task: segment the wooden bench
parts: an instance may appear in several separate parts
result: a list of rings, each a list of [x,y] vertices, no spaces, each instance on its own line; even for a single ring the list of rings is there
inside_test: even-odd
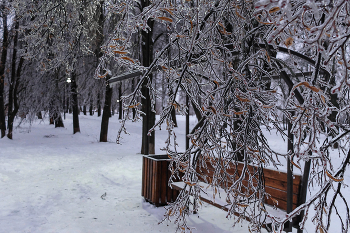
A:
[[[285,216],[287,209],[287,173],[269,169],[263,169],[263,174],[265,186],[265,191],[271,196],[265,198],[266,210],[276,216]],[[229,205],[226,201],[226,193],[223,186],[216,191],[222,195],[217,195],[213,198],[214,195],[213,190],[209,185],[213,178],[214,169],[210,162],[206,162],[206,169],[197,165],[197,171],[199,179],[199,185],[203,187],[199,197],[201,200],[224,210],[227,211]],[[299,203],[300,189],[302,177],[299,175],[293,175],[293,193],[292,204],[294,210]],[[243,163],[238,162],[237,169],[226,169],[227,173],[233,176],[235,181],[241,174],[243,167]],[[185,186],[185,182],[174,182],[171,187],[177,190],[183,190]],[[257,167],[252,165],[248,165],[248,171],[252,174],[257,171]],[[268,231],[272,231],[271,227],[271,223],[267,222],[265,226]],[[298,228],[298,221],[300,220],[293,219],[293,226]],[[248,183],[247,179],[248,175],[247,174],[245,180],[242,182],[245,187]],[[233,182],[227,182],[227,187],[231,186]],[[252,184],[258,185],[257,181]]]

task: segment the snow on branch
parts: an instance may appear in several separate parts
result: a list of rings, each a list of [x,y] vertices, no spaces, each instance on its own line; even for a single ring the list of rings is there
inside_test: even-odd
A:
[[[229,216],[235,225],[243,219],[250,219],[250,232],[259,232],[270,220],[275,230],[282,231],[285,223],[301,214],[300,228],[304,227],[305,222],[310,218],[317,232],[328,232],[334,224],[340,222],[341,232],[347,232],[349,227],[349,212],[348,203],[342,191],[350,152],[349,137],[349,47],[350,1],[243,1],[224,0],[220,1],[152,1],[140,11],[138,2],[131,1],[117,1],[110,9],[121,15],[121,19],[105,47],[105,54],[100,65],[105,66],[107,59],[112,59],[119,65],[130,69],[144,71],[139,83],[130,95],[124,97],[126,116],[121,131],[125,129],[125,121],[129,119],[134,108],[137,113],[133,120],[140,119],[142,112],[138,97],[142,98],[141,89],[146,82],[154,105],[157,93],[148,77],[152,71],[162,73],[168,81],[168,102],[160,114],[160,120],[150,129],[150,133],[165,122],[169,133],[164,148],[171,159],[171,173],[170,183],[180,177],[186,186],[174,203],[167,207],[166,219],[175,221],[182,232],[192,231],[187,221],[188,215],[198,210],[199,194],[203,188],[199,184],[199,180],[207,180],[208,162],[213,172],[209,185],[215,195],[225,196]],[[276,216],[265,208],[267,200],[271,195],[264,189],[264,170],[270,168],[285,170],[287,158],[291,161],[290,167],[296,172],[309,174],[308,187],[309,197],[291,212],[283,216]],[[128,52],[134,38],[139,32],[152,30],[148,25],[150,20],[155,21],[168,32],[168,40],[161,50],[154,53],[154,58],[149,67],[142,66],[138,59]],[[198,111],[199,122],[188,136],[191,143],[186,152],[178,153],[171,114],[173,109],[182,114],[188,114],[189,107],[177,101],[181,90]],[[285,139],[286,152],[276,151],[270,144],[268,137],[272,133]],[[241,174],[232,174],[227,171],[237,169],[239,163],[244,165]],[[291,126],[285,130],[283,119],[287,119]],[[248,166],[257,167],[254,171],[249,170]],[[287,149],[288,141],[293,144]],[[310,171],[303,169],[310,165]],[[216,192],[223,189],[224,193]],[[141,5],[147,1],[140,1]]]

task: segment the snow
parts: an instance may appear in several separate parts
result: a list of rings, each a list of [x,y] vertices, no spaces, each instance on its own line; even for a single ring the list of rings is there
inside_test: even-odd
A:
[[[110,142],[104,143],[98,142],[101,121],[101,117],[79,115],[80,121],[81,133],[73,135],[72,116],[68,113],[65,122],[65,128],[55,128],[46,121],[36,120],[33,124],[23,123],[14,130],[14,139],[10,140],[6,138],[0,139],[0,188],[1,192],[0,207],[0,232],[42,232],[69,233],[148,232],[176,232],[176,225],[172,222],[159,223],[163,218],[165,211],[164,207],[155,207],[144,200],[141,196],[141,185],[142,157],[140,153],[141,141],[141,122],[127,122],[127,128],[131,135],[124,135],[119,146],[115,141],[120,124],[116,116],[111,117],[108,136]],[[226,218],[226,212],[208,204],[203,204],[199,214],[191,215],[189,219],[189,225],[195,228],[194,232],[212,233],[231,232],[243,233],[248,232],[246,221],[232,229],[232,221]],[[179,128],[175,129],[180,147],[179,151],[184,150],[185,140],[185,120],[184,116],[178,116]],[[158,149],[164,145],[167,132],[164,130],[156,132],[156,154],[164,153]],[[285,144],[275,135],[271,134],[272,143],[276,148]],[[191,128],[195,123],[195,118],[191,118]]]
[[[46,120],[42,121],[36,120],[30,128],[29,123],[23,124],[14,131],[14,141],[6,138],[0,139],[0,188],[1,192],[0,207],[0,232],[44,232],[74,233],[143,232],[176,232],[176,226],[173,222],[158,224],[163,218],[165,211],[164,207],[156,207],[144,201],[141,195],[141,186],[142,156],[139,152],[141,145],[141,122],[133,123],[128,123],[128,129],[131,135],[125,135],[122,141],[123,145],[117,145],[115,141],[119,125],[116,115],[111,118],[108,138],[110,142],[104,143],[98,143],[101,117],[80,115],[80,121],[81,133],[72,135],[72,116],[68,114],[64,123],[66,128],[55,128]],[[197,229],[195,232],[233,232],[230,221],[226,219],[226,212],[209,205],[204,205],[202,213],[190,217],[189,224]],[[163,145],[166,131],[156,131],[156,142],[159,147]],[[246,225],[235,228],[235,232],[246,232]],[[182,145],[183,149],[185,142],[184,134],[178,131],[179,138],[183,136]],[[184,118],[179,117],[180,126],[184,129]],[[157,153],[162,153],[158,148]],[[105,197],[101,196],[106,193]]]

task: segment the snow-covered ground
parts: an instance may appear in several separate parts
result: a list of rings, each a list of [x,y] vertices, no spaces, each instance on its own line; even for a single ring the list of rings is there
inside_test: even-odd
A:
[[[72,135],[72,120],[71,115],[67,115],[64,128],[54,128],[47,120],[34,122],[31,127],[27,124],[23,124],[15,130],[13,141],[6,138],[0,139],[0,232],[9,233],[16,232],[20,233],[29,232],[41,233],[54,232],[66,233],[149,232],[175,232],[176,228],[173,223],[166,223],[158,224],[162,219],[165,211],[164,207],[157,208],[144,201],[141,195],[141,185],[142,155],[140,154],[141,122],[133,123],[128,123],[128,129],[131,135],[125,135],[122,141],[123,145],[117,145],[115,141],[119,125],[116,115],[111,118],[108,137],[109,143],[98,143],[101,117],[80,115],[81,134]],[[232,232],[231,222],[225,218],[226,213],[212,206],[206,206],[199,215],[193,215],[188,223],[197,228],[197,232]],[[164,145],[165,131],[156,131],[156,142],[158,147]],[[179,138],[183,137],[181,148],[185,143],[184,132],[179,132]],[[180,117],[180,127],[184,130],[184,119]],[[242,226],[241,231],[234,232],[246,232],[246,227]],[[106,193],[105,198],[100,197]]]
[[[8,233],[15,232],[45,233],[50,232],[84,233],[131,232],[175,232],[176,226],[172,223],[166,223],[157,224],[162,220],[165,211],[164,207],[157,208],[144,201],[141,195],[141,183],[142,157],[140,153],[141,141],[141,122],[127,122],[127,129],[132,134],[123,136],[122,145],[117,145],[115,141],[119,127],[117,116],[111,118],[107,143],[98,143],[101,117],[80,115],[81,133],[72,135],[72,116],[68,114],[65,122],[65,128],[54,128],[47,120],[34,122],[31,127],[29,123],[23,124],[15,130],[13,141],[6,138],[0,139],[0,232]],[[247,223],[231,228],[232,222],[226,218],[226,212],[212,206],[204,204],[199,214],[193,215],[189,218],[189,224],[197,229],[193,232],[207,233],[236,232],[248,232]],[[179,151],[184,149],[185,139],[184,133],[185,123],[184,117],[178,116],[179,128],[175,130],[177,134],[180,146]],[[156,141],[157,153],[162,153],[158,148],[163,146],[167,131],[156,131]],[[281,140],[275,135],[271,135],[271,143],[278,148],[281,144]],[[191,125],[195,124],[196,119],[192,118]]]

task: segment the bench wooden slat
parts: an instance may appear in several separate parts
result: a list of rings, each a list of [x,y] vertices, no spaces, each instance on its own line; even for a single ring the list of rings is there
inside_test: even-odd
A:
[[[268,169],[264,169],[265,185],[267,187],[273,187],[274,189],[278,189],[282,191],[286,192],[287,188],[287,182],[265,176],[265,171],[268,171]],[[198,170],[197,168],[197,172],[207,176],[209,177],[213,177],[214,169],[208,165],[208,170],[205,168],[201,168],[201,170]],[[293,182],[293,194],[298,195],[299,193],[300,180],[300,176],[294,176],[298,179],[294,179]],[[226,171],[230,174],[234,173],[233,170],[234,169],[231,169]],[[239,171],[237,176],[234,178],[237,179],[241,173],[241,171]],[[276,177],[279,177],[277,176],[281,173],[276,173]],[[209,179],[205,181],[206,182],[210,183]],[[232,182],[229,182],[229,185],[232,185]],[[203,178],[202,181],[203,181],[205,180]],[[253,183],[257,184],[256,182]]]
[[[287,173],[276,170],[270,169],[266,169],[265,167],[264,172],[264,176],[265,178],[276,179],[277,176],[279,181],[287,182]],[[301,181],[301,176],[296,176],[295,175],[294,180],[296,183],[300,183]],[[253,170],[252,168],[253,166],[256,170],[257,168],[258,167],[251,165],[249,165],[248,168],[251,172]],[[239,163],[238,168],[240,171],[242,170],[244,165],[241,163]]]
[[[284,172],[272,169],[266,169],[265,167],[264,172],[264,177],[267,178],[276,179],[277,176],[279,181],[287,182],[287,176],[286,172]],[[234,164],[230,164],[230,168],[226,170],[229,171],[227,172],[233,175],[236,169]],[[244,164],[243,162],[237,162],[237,169],[240,173],[243,170]],[[300,183],[301,181],[301,176],[299,175],[295,175],[294,178],[294,182],[296,183]],[[247,166],[250,172],[253,172],[253,169],[257,169],[257,167],[251,164]],[[206,161],[206,165],[212,168],[212,167],[209,161]]]
[[[277,189],[275,189],[271,187],[265,187],[265,191],[270,194],[271,193],[275,194],[273,196],[273,197],[278,200],[285,201],[287,200],[287,192]],[[298,204],[298,196],[297,194],[293,194],[293,204]]]
[[[279,201],[277,198],[278,203],[276,204],[270,199],[265,198],[265,204],[267,204],[271,206],[274,206],[282,210],[286,211],[287,209],[287,201],[279,199]],[[293,208],[294,210],[297,206],[298,205],[293,203]]]
[[[281,190],[286,192],[287,188],[287,182],[285,182],[278,180],[273,179],[265,178],[265,187],[270,187]],[[299,187],[300,183],[295,185],[293,181],[293,194],[299,194]]]
[[[279,208],[285,210],[287,209],[287,192],[277,189],[275,189],[271,187],[265,187],[265,192],[271,194],[272,198],[273,198],[278,201],[276,205],[272,200],[272,199],[265,198],[265,203],[273,206],[274,205]],[[293,209],[297,207],[298,201],[298,195],[294,194],[293,197]],[[243,185],[244,183],[245,185],[249,182],[245,181],[243,181]],[[241,190],[244,191],[244,190],[245,189]]]
[[[265,181],[265,191],[273,198],[279,202],[275,206],[286,211],[287,207],[287,174],[283,172],[278,171],[269,169],[263,169]],[[199,180],[210,184],[214,173],[214,169],[210,162],[206,161],[205,163],[206,167],[197,167],[197,171],[200,175]],[[231,175],[237,174],[233,176],[231,182],[227,182],[227,187],[231,186],[234,181],[241,175],[243,168],[244,164],[239,162],[237,166],[231,165],[231,168],[227,169],[226,172]],[[293,210],[298,204],[299,191],[301,180],[301,176],[297,175],[294,175],[293,184],[293,201],[292,199],[293,206]],[[248,165],[249,172],[247,171],[246,178],[249,177],[249,173],[253,174],[257,171],[257,167],[252,165]],[[266,197],[265,201],[267,204],[274,205],[273,199],[267,199]],[[248,181],[244,179],[242,183],[245,187],[248,185]],[[257,182],[253,182],[253,185],[257,185]],[[220,175],[224,175],[223,174],[222,170]],[[238,167],[236,171],[234,167]],[[224,187],[223,183],[220,187]],[[208,178],[205,181],[204,177]]]

